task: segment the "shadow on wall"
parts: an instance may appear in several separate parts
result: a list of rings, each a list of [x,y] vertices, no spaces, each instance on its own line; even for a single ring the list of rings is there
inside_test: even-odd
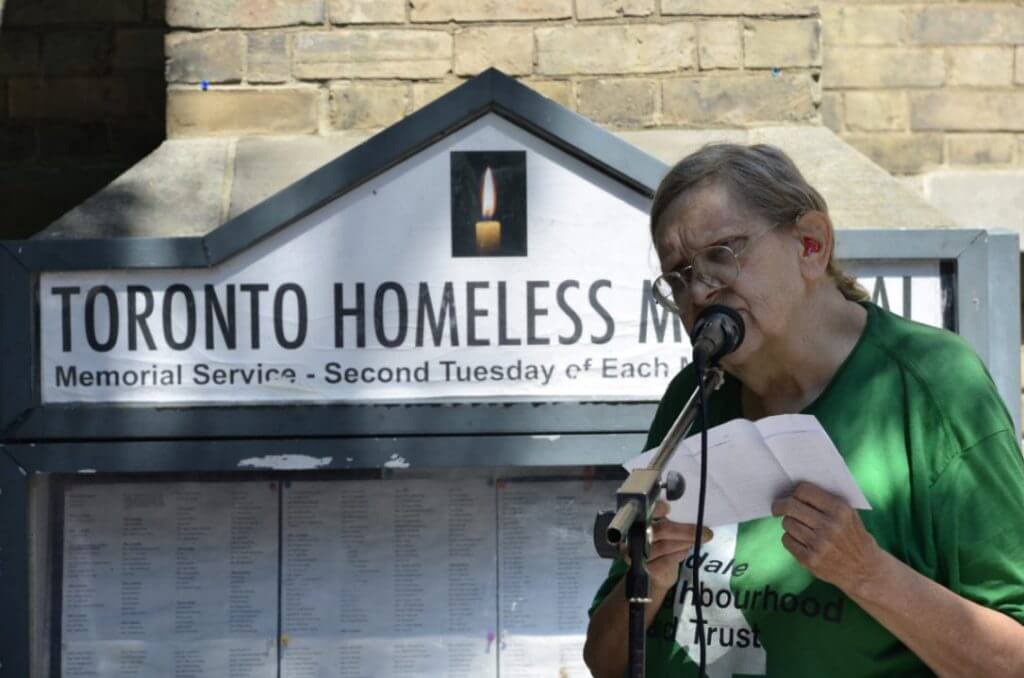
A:
[[[28,238],[89,197],[164,141],[166,92],[163,43],[166,30],[163,0],[0,0],[0,239]]]

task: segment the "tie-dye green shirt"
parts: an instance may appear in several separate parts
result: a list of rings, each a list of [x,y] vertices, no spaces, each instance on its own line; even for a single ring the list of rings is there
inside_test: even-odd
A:
[[[859,512],[864,524],[884,550],[961,596],[1024,621],[1024,466],[1010,417],[985,367],[965,342],[952,333],[908,321],[867,302],[868,322],[861,337],[824,392],[803,412],[816,416],[834,441],[874,510]],[[706,624],[708,675],[714,678],[769,675],[796,678],[932,675],[930,670],[906,646],[835,587],[810,575],[781,545],[781,519],[771,517],[718,528],[702,555],[700,579]],[[647,675],[653,678],[694,676],[696,650],[691,556],[648,632]],[[647,449],[659,443],[696,384],[689,367],[672,380],[650,428]],[[711,426],[742,416],[739,382],[730,377],[709,402]],[[626,571],[623,562],[616,562],[593,602],[597,606]]]

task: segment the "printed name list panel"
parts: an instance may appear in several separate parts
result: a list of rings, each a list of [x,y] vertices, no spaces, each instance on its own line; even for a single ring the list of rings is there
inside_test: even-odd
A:
[[[486,478],[462,477],[458,479],[421,479],[290,482],[284,489],[282,652],[282,678],[333,678],[446,676],[452,678],[483,678],[496,675],[496,552],[494,487]]]
[[[61,670],[63,676],[117,678],[140,676],[256,678],[274,678],[277,674],[276,630],[277,626],[278,488],[274,482],[176,482],[144,483],[90,483],[71,486],[65,494],[63,565]]]
[[[590,677],[582,657],[588,618],[587,612],[595,593],[608,574],[609,561],[600,559],[594,549],[592,532],[595,513],[612,507],[618,482],[573,480],[569,481],[500,481],[498,485],[500,606],[499,611],[500,650],[500,677],[508,678]]]

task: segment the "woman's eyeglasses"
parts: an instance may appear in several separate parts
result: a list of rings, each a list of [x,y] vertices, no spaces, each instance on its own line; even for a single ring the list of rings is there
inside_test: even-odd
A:
[[[690,264],[683,268],[667,272],[655,279],[652,288],[652,295],[656,302],[675,313],[679,313],[680,309],[676,299],[684,299],[690,294],[694,283],[698,281],[712,291],[731,286],[739,276],[740,268],[739,257],[750,248],[751,244],[775,228],[776,224],[753,236],[738,236],[727,244],[710,246],[697,251]]]

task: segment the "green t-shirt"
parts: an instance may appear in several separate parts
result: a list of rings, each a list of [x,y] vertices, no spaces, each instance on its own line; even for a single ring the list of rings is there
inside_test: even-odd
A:
[[[1011,419],[985,367],[973,351],[955,334],[908,321],[866,302],[868,318],[863,335],[822,394],[803,411],[818,418],[847,463],[874,510],[860,512],[863,523],[881,547],[921,573],[966,598],[1024,621],[1024,468]],[[708,674],[712,678],[736,676],[841,677],[932,675],[928,669],[906,646],[834,586],[810,575],[781,544],[781,518],[771,517],[715,528],[715,537],[702,552],[700,579],[706,626]],[[695,676],[697,649],[694,618],[691,553],[648,632],[647,675],[653,678]],[[686,368],[673,380],[659,405],[645,448],[657,446],[696,385],[692,368]],[[722,388],[709,399],[710,426],[742,416],[739,381],[728,376]],[[625,565],[617,560],[596,596],[591,613],[624,574]]]

